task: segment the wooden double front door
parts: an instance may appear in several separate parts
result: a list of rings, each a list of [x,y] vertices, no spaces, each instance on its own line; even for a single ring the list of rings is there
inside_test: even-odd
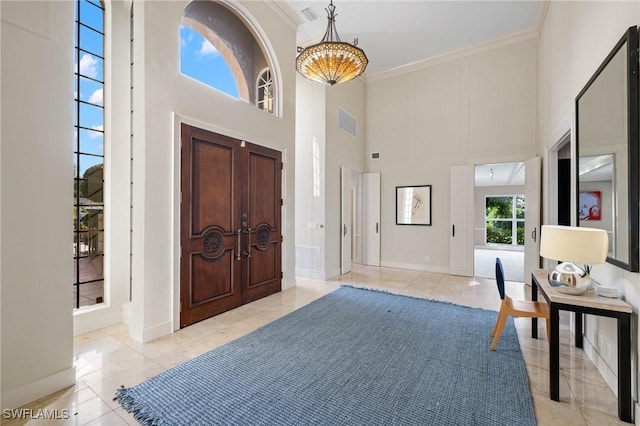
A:
[[[282,165],[280,152],[225,136],[182,124],[181,129],[182,144],[181,153],[181,303],[180,324],[181,328],[281,290],[281,179]]]

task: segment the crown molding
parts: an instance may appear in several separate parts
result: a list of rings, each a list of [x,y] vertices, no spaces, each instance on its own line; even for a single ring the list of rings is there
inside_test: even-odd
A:
[[[542,5],[539,9],[539,11],[537,19],[537,25],[538,35],[539,37],[541,33],[545,22],[547,13],[549,8],[550,0],[542,0]]]
[[[522,31],[452,51],[420,60],[387,70],[368,75],[363,75],[366,83],[371,83],[406,74],[420,70],[485,52],[531,40],[537,39],[539,35],[539,29],[537,26],[535,29]]]
[[[538,14],[536,19],[536,23],[532,29],[521,31],[453,51],[417,61],[387,70],[368,75],[365,73],[362,77],[365,83],[375,82],[409,73],[426,68],[499,48],[539,38],[543,28],[547,13],[549,8],[550,0],[541,0],[541,6],[538,10]]]
[[[284,20],[286,23],[290,27],[297,32],[299,26],[304,22],[293,9],[284,1],[268,1],[264,3]]]

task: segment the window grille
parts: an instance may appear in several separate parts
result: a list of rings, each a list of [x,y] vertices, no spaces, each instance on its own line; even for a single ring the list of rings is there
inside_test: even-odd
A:
[[[74,224],[74,242],[73,246],[74,262],[73,284],[74,292],[74,309],[103,302],[104,296],[104,159],[104,7],[100,2],[89,0],[77,0],[76,5],[75,34],[74,115],[74,200],[73,206]]]

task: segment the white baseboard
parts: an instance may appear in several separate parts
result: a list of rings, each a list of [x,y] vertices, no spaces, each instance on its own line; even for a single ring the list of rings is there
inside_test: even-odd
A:
[[[292,288],[296,286],[296,282],[295,277],[292,278],[283,280],[282,290],[284,290]]]
[[[130,325],[132,312],[131,314],[132,307],[132,303],[131,302],[127,302],[122,305],[121,316],[121,322],[127,325]]]
[[[428,272],[441,273],[448,274],[449,271],[448,268],[435,266],[431,265],[421,264],[414,264],[410,263],[396,262],[382,261],[381,266],[393,268],[405,269],[423,271]]]
[[[14,409],[23,405],[31,402],[75,384],[76,375],[75,366],[62,371],[19,387],[19,388],[3,392],[1,396],[2,405],[2,409]]]
[[[74,314],[73,320],[74,326],[74,336],[76,336],[105,327],[120,323],[122,319],[122,310],[114,307],[105,306],[97,309],[84,312],[80,311]]]
[[[155,326],[144,329],[142,337],[142,344],[164,336],[173,333],[172,321],[166,321],[166,322],[159,324]]]
[[[339,266],[338,268],[337,268],[333,270],[327,270],[325,276],[320,279],[326,280],[340,275],[341,275],[341,271]]]
[[[323,279],[322,274],[320,271],[311,270],[302,268],[297,268],[296,267],[295,272],[296,277],[300,277],[320,280]]]

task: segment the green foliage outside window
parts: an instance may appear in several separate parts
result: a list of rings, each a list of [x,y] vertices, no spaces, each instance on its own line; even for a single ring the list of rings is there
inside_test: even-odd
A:
[[[524,196],[520,195],[516,196],[499,196],[486,198],[486,243],[513,245],[513,228],[514,220],[516,220],[516,239],[517,245],[524,245],[524,233],[525,201]]]
[[[512,197],[486,197],[486,218],[499,219],[497,218],[506,219],[510,219],[513,217],[512,208],[513,204]]]

